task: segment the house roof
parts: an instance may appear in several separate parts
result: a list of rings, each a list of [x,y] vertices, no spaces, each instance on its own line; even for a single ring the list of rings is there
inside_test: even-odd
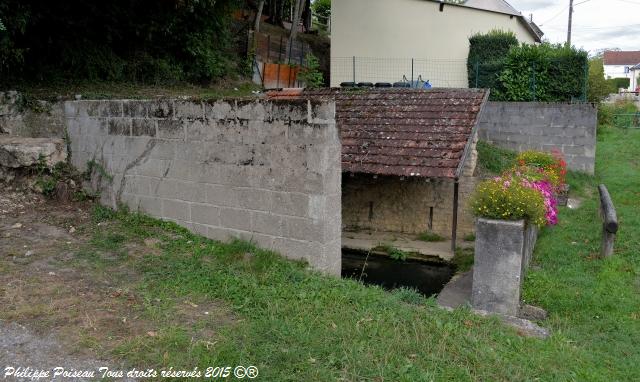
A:
[[[604,65],[635,65],[640,63],[640,51],[605,51],[603,57],[603,61]]]
[[[486,11],[504,14],[517,17],[529,32],[533,35],[536,42],[541,42],[544,34],[542,31],[533,21],[529,20],[513,7],[505,0],[462,0],[455,2],[450,2],[439,0],[429,0],[438,3],[444,3],[448,5],[458,6],[476,9]]]
[[[411,177],[457,179],[460,175],[469,151],[479,120],[480,113],[488,97],[488,89],[449,89],[441,88],[425,90],[411,89],[334,89],[313,90],[290,89],[268,92],[266,97],[274,99],[328,98],[336,101],[336,119],[342,142],[342,172]]]

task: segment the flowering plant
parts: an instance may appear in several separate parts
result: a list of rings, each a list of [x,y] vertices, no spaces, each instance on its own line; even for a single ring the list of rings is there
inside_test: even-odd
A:
[[[545,175],[547,180],[553,185],[555,190],[560,190],[565,183],[567,170],[566,167],[567,165],[562,154],[558,149],[553,149],[552,154],[535,151],[526,151],[519,154],[516,159],[518,166],[523,167],[532,167],[539,170],[539,172]]]
[[[485,181],[478,185],[476,191],[471,200],[471,207],[475,215],[493,219],[512,220],[517,220],[524,219],[538,226],[543,226],[547,221],[546,217],[545,200],[541,192],[537,189],[531,186],[530,181],[524,182],[525,179],[512,174],[498,177]]]
[[[484,182],[479,185],[471,201],[471,206],[475,215],[493,219],[514,220],[525,219],[538,226],[549,225],[554,225],[558,223],[558,211],[555,193],[562,189],[566,174],[566,163],[558,151],[551,154],[533,151],[527,151],[518,155],[515,166],[500,176]]]

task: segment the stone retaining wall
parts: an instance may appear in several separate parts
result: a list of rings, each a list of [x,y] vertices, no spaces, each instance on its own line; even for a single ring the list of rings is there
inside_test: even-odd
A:
[[[163,219],[170,220],[213,239],[225,240],[232,236],[254,241],[261,247],[275,250],[290,258],[305,259],[315,268],[339,276],[341,265],[341,188],[340,143],[335,121],[335,106],[333,102],[289,101],[220,101],[211,103],[191,101],[126,101],[70,101],[64,103],[64,116],[70,140],[72,164],[84,170],[91,161],[99,164],[113,178],[102,177],[100,184],[102,202],[113,207],[120,203]],[[100,178],[100,171],[94,171],[94,177]]]
[[[536,150],[549,152],[554,149],[560,150],[565,157],[569,169],[593,174],[595,169],[596,136],[597,118],[597,105],[585,103],[579,104],[528,102],[489,102],[485,107],[478,130],[479,138],[504,148],[519,151]]]

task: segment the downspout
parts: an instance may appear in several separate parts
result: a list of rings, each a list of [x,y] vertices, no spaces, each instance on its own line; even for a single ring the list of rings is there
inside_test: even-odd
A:
[[[459,182],[458,178],[455,178],[454,185],[453,209],[452,214],[452,230],[451,249],[452,253],[455,253],[456,247],[457,226],[458,216],[458,210],[459,188]]]

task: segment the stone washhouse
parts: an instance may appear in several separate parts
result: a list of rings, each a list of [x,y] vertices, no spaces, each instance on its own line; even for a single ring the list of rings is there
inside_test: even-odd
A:
[[[450,259],[460,238],[474,232],[474,219],[466,204],[477,183],[475,176],[477,132],[482,110],[488,99],[489,90],[475,89],[443,89],[425,90],[401,89],[323,89],[317,90],[285,89],[267,93],[270,99],[308,99],[321,98],[334,99],[336,104],[336,123],[340,134],[342,147],[342,248],[369,250],[385,242],[403,250]],[[446,238],[448,242],[424,243],[416,238],[426,231]]]

